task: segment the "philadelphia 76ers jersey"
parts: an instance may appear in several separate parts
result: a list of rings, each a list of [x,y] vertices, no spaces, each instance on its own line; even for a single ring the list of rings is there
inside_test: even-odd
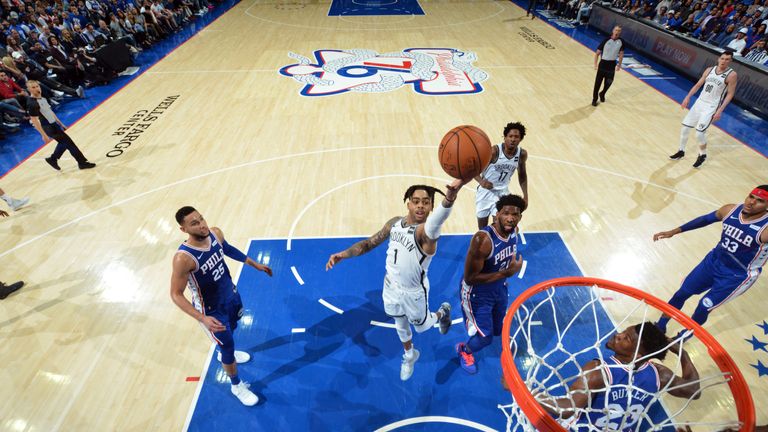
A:
[[[653,363],[647,362],[632,372],[631,365],[623,364],[614,357],[610,357],[605,362],[603,366],[607,380],[605,389],[599,392],[593,392],[590,406],[585,408],[585,412],[580,414],[569,429],[577,431],[596,430],[602,431],[606,430],[627,432],[637,430],[637,422],[642,420],[643,414],[647,413],[649,406],[655,399],[661,387],[658,370]]]
[[[759,219],[747,222],[743,221],[742,214],[743,204],[735,207],[723,220],[723,227],[720,241],[712,252],[720,263],[732,270],[753,275],[759,275],[768,258],[768,244],[762,244],[759,238],[768,225],[768,212]]]
[[[196,265],[194,271],[189,274],[188,281],[188,287],[192,294],[192,303],[198,311],[207,314],[225,302],[236,293],[236,288],[231,278],[229,270],[224,260],[223,246],[212,231],[209,233],[210,244],[209,248],[198,248],[185,243],[180,245],[178,251],[186,254],[192,258]]]
[[[489,225],[480,230],[488,235],[492,243],[492,248],[490,253],[486,258],[481,273],[494,273],[506,269],[509,265],[511,260],[516,256],[517,250],[518,232],[517,228],[505,239],[497,232],[493,225]],[[502,279],[491,283],[474,285],[472,291],[476,293],[487,292],[496,292],[497,288],[502,288],[506,286],[506,279]]]
[[[390,232],[386,262],[386,274],[390,282],[402,288],[411,289],[422,287],[423,281],[426,280],[427,271],[433,255],[429,255],[423,252],[416,238],[416,230],[418,225],[405,225],[405,218],[401,218],[392,225]]]

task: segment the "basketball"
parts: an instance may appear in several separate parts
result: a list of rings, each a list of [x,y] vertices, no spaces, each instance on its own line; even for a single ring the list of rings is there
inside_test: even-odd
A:
[[[438,155],[440,163],[444,171],[452,177],[459,179],[468,179],[476,177],[486,168],[490,161],[492,153],[490,139],[480,128],[469,125],[461,125],[453,128],[445,134],[439,146]]]

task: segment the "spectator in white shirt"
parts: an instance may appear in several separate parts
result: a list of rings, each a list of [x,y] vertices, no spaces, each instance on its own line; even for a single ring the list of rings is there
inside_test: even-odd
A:
[[[741,28],[734,39],[730,41],[726,48],[731,48],[734,52],[734,56],[741,56],[743,51],[746,47],[746,36],[748,32],[748,28]]]

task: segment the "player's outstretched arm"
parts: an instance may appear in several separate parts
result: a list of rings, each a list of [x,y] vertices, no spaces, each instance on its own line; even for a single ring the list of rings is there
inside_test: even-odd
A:
[[[548,412],[553,415],[563,419],[569,418],[575,414],[577,409],[586,408],[590,399],[590,393],[605,388],[605,382],[603,378],[601,370],[602,366],[599,360],[593,360],[584,364],[578,378],[569,386],[568,396],[555,397],[538,401],[540,405]]]
[[[266,273],[267,275],[272,276],[272,271],[270,267],[256,262],[235,247],[227,243],[222,230],[217,227],[212,227],[211,229],[222,244],[223,250],[225,255],[237,261],[242,262],[258,270]]]
[[[475,285],[495,282],[513,276],[522,266],[522,257],[517,257],[510,263],[508,267],[497,272],[489,273],[482,273],[485,260],[492,251],[492,241],[484,231],[478,231],[473,235],[465,262],[464,281],[469,285]]]
[[[730,213],[735,205],[733,204],[727,204],[713,212],[696,218],[678,227],[668,231],[664,231],[654,234],[653,238],[654,242],[661,239],[670,238],[680,233],[704,227],[716,222],[723,220],[728,213]]]
[[[679,355],[682,369],[682,376],[677,376],[668,368],[662,365],[656,364],[659,374],[662,389],[669,384],[669,394],[678,397],[688,399],[699,399],[701,395],[701,390],[699,374],[688,354],[684,349],[679,348],[679,345],[673,345],[668,351]]]
[[[172,301],[184,312],[202,323],[206,328],[215,333],[227,329],[218,320],[210,316],[207,316],[196,310],[183,293],[188,279],[189,273],[195,269],[195,265],[192,259],[182,253],[177,252],[174,256],[173,261],[173,268],[170,287],[170,293]]]
[[[426,221],[418,226],[416,232],[416,237],[423,250],[427,253],[433,253],[436,243],[440,236],[441,227],[450,215],[452,207],[458,195],[459,190],[466,184],[472,181],[472,177],[467,179],[456,179],[450,184],[446,186],[446,194],[440,205],[435,207],[433,211],[428,216]]]
[[[366,253],[375,248],[389,238],[392,225],[401,218],[399,216],[389,219],[379,231],[368,238],[354,244],[349,248],[341,252],[338,252],[331,255],[326,265],[326,271],[331,269],[340,261],[344,259],[361,255]]]

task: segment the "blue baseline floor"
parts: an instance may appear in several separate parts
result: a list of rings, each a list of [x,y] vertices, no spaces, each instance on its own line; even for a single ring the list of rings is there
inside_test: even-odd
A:
[[[721,119],[714,125],[768,158],[768,121],[749,112],[732,102],[726,109]],[[680,104],[695,82],[675,71],[630,48],[625,51],[625,57],[631,56],[642,63],[648,64],[661,73],[663,77],[669,77],[674,79],[664,79],[644,80],[642,81]],[[556,29],[580,43],[594,52],[600,43],[607,35],[591,27],[584,25],[569,28],[558,26],[556,20],[550,20],[538,13],[538,17]],[[509,0],[520,8],[516,13],[524,17],[528,4],[528,0]],[[669,115],[679,117],[681,122],[685,115],[685,111],[678,109],[669,111]],[[629,68],[630,73],[638,78],[643,76]],[[675,140],[670,145],[670,149],[675,149],[679,143]],[[593,82],[586,83],[591,90]],[[622,79],[619,74],[616,79]],[[591,100],[585,100],[586,105]]]
[[[228,381],[221,366],[212,356],[190,423],[190,431],[232,430],[265,431],[287,430],[348,431],[374,430],[402,420],[425,416],[446,416],[475,422],[497,430],[505,430],[506,418],[496,404],[511,404],[511,397],[500,385],[500,341],[477,355],[479,373],[471,377],[459,368],[454,345],[467,339],[463,324],[454,325],[445,336],[434,329],[414,336],[414,345],[422,352],[413,376],[407,383],[399,380],[399,371],[402,348],[394,329],[371,326],[370,321],[392,322],[383,312],[381,294],[386,246],[381,246],[365,256],[343,261],[328,273],[324,268],[328,256],[353,244],[358,238],[295,239],[289,252],[285,240],[257,240],[250,243],[248,255],[272,267],[275,273],[271,279],[249,267],[243,269],[237,284],[247,310],[235,335],[237,349],[250,352],[253,360],[239,367],[241,377],[249,381],[261,400],[256,407],[244,407],[230,393]],[[533,284],[556,277],[582,274],[558,233],[532,233],[526,235],[527,244],[520,247],[520,252],[528,262],[524,278],[513,277],[508,280],[511,299]],[[445,235],[440,241],[438,251],[430,267],[430,302],[433,311],[442,300],[451,302],[454,318],[462,316],[457,292],[470,235]],[[585,289],[579,296],[558,298],[559,323],[588,295]],[[397,430],[466,431],[468,427],[442,423],[420,423]],[[594,342],[594,326],[583,325],[568,341],[581,346]],[[600,311],[600,328],[612,328],[608,316]],[[319,303],[320,298],[344,311],[341,315]],[[290,269],[294,265],[305,284],[300,286]],[[552,343],[554,334],[545,331],[544,336]],[[305,333],[292,333],[293,328],[305,328]],[[545,313],[535,318],[547,321]]]
[[[97,106],[138,77],[168,54],[237,4],[239,1],[226,0],[219,4],[207,14],[194,20],[177,33],[155,43],[152,47],[141,52],[135,60],[135,66],[140,67],[140,71],[131,76],[118,77],[108,85],[95,87],[86,90],[86,99],[67,99],[54,111],[64,124],[71,125],[86,115]],[[19,164],[38,150],[43,144],[39,134],[28,124],[23,124],[20,132],[8,135],[5,140],[0,141],[0,179]],[[110,161],[104,156],[111,148],[113,144],[108,144],[105,137],[105,147],[97,151],[92,148],[86,152],[86,156],[92,161],[98,163]],[[115,128],[119,125],[128,118],[121,120],[115,120]],[[53,146],[43,152],[52,152]],[[45,164],[41,159],[40,163]]]
[[[371,16],[394,15],[424,15],[424,12],[417,0],[333,0],[327,16]]]

